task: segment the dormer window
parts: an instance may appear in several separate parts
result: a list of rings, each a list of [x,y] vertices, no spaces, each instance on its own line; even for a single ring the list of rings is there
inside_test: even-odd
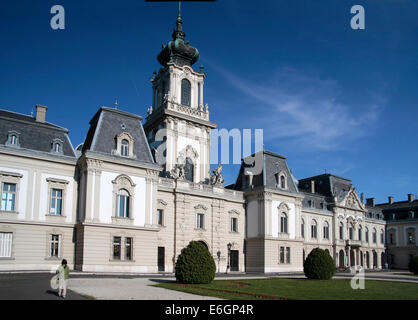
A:
[[[63,141],[60,139],[54,139],[52,143],[52,145],[51,152],[56,153],[63,153]]]
[[[281,189],[287,189],[287,180],[286,176],[284,172],[279,172],[275,174],[276,183],[276,187],[280,188]]]
[[[121,143],[121,156],[125,156],[125,157],[129,156],[129,141],[125,139],[123,139]]]
[[[19,147],[19,135],[21,134],[15,131],[9,131],[8,133],[8,137],[6,143],[4,144],[8,146]]]
[[[54,146],[54,152],[62,152],[62,147],[60,143],[55,143]]]
[[[313,200],[308,200],[308,205],[310,208],[314,208],[315,206],[315,201]]]
[[[123,132],[115,137],[116,143],[116,148],[112,150],[112,154],[118,156],[124,157],[133,158],[135,159],[136,157],[133,152],[134,140],[130,133],[127,132]]]

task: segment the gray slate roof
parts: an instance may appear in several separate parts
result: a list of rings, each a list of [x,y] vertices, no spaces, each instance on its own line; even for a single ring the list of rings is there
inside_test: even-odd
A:
[[[87,150],[115,157],[115,155],[112,155],[112,150],[116,149],[116,137],[123,132],[127,132],[133,137],[134,141],[133,153],[136,157],[135,161],[146,163],[155,164],[141,123],[142,117],[137,115],[116,109],[101,107],[89,123],[90,127],[85,140],[82,150],[83,152]]]
[[[316,176],[300,179],[298,184],[299,190],[305,192],[309,192],[311,187],[311,181],[314,180],[315,182],[315,193],[331,198],[335,196],[339,199],[342,199],[350,189],[352,186],[351,180],[330,174],[324,174]]]
[[[61,156],[76,157],[68,136],[69,130],[47,122],[37,122],[34,117],[5,110],[0,109],[0,146],[3,146],[7,148],[17,148],[22,150],[46,153],[56,156]],[[17,147],[7,146],[7,141],[10,131],[14,131],[18,133],[19,141],[19,146]],[[59,154],[51,152],[52,148],[52,143],[54,139],[59,139],[62,141],[63,153]]]
[[[245,159],[247,159],[250,157],[255,157],[260,156],[262,163],[262,170],[260,174],[253,176],[253,183],[254,187],[261,187],[263,186],[272,189],[282,190],[276,185],[276,173],[284,172],[287,178],[287,184],[288,188],[284,191],[298,193],[297,187],[294,179],[287,165],[286,161],[286,157],[266,150],[264,150],[251,155],[243,160],[236,182],[233,188],[237,190],[243,190],[244,186],[242,185],[244,172],[252,168],[245,163]]]

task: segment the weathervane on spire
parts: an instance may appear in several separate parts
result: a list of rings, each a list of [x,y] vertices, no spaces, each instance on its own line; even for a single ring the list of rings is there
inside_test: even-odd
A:
[[[119,105],[117,100],[116,99],[114,105],[115,109],[119,109],[118,108]]]

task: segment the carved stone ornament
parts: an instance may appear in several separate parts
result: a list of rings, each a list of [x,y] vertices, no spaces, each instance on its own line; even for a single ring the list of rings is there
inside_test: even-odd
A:
[[[210,170],[209,173],[213,174],[210,178],[209,182],[211,185],[218,186],[223,186],[223,185],[225,181],[222,176],[222,164],[219,164],[217,168],[213,170]]]
[[[176,180],[185,180],[185,168],[184,164],[180,163],[179,163],[174,166],[174,167],[170,172],[172,177]]]

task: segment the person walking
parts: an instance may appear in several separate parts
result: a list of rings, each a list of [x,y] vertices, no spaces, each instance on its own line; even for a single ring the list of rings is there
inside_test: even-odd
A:
[[[61,264],[56,271],[58,275],[59,285],[58,292],[58,296],[60,296],[64,298],[66,297],[67,285],[69,277],[69,268],[65,259],[63,259]]]

